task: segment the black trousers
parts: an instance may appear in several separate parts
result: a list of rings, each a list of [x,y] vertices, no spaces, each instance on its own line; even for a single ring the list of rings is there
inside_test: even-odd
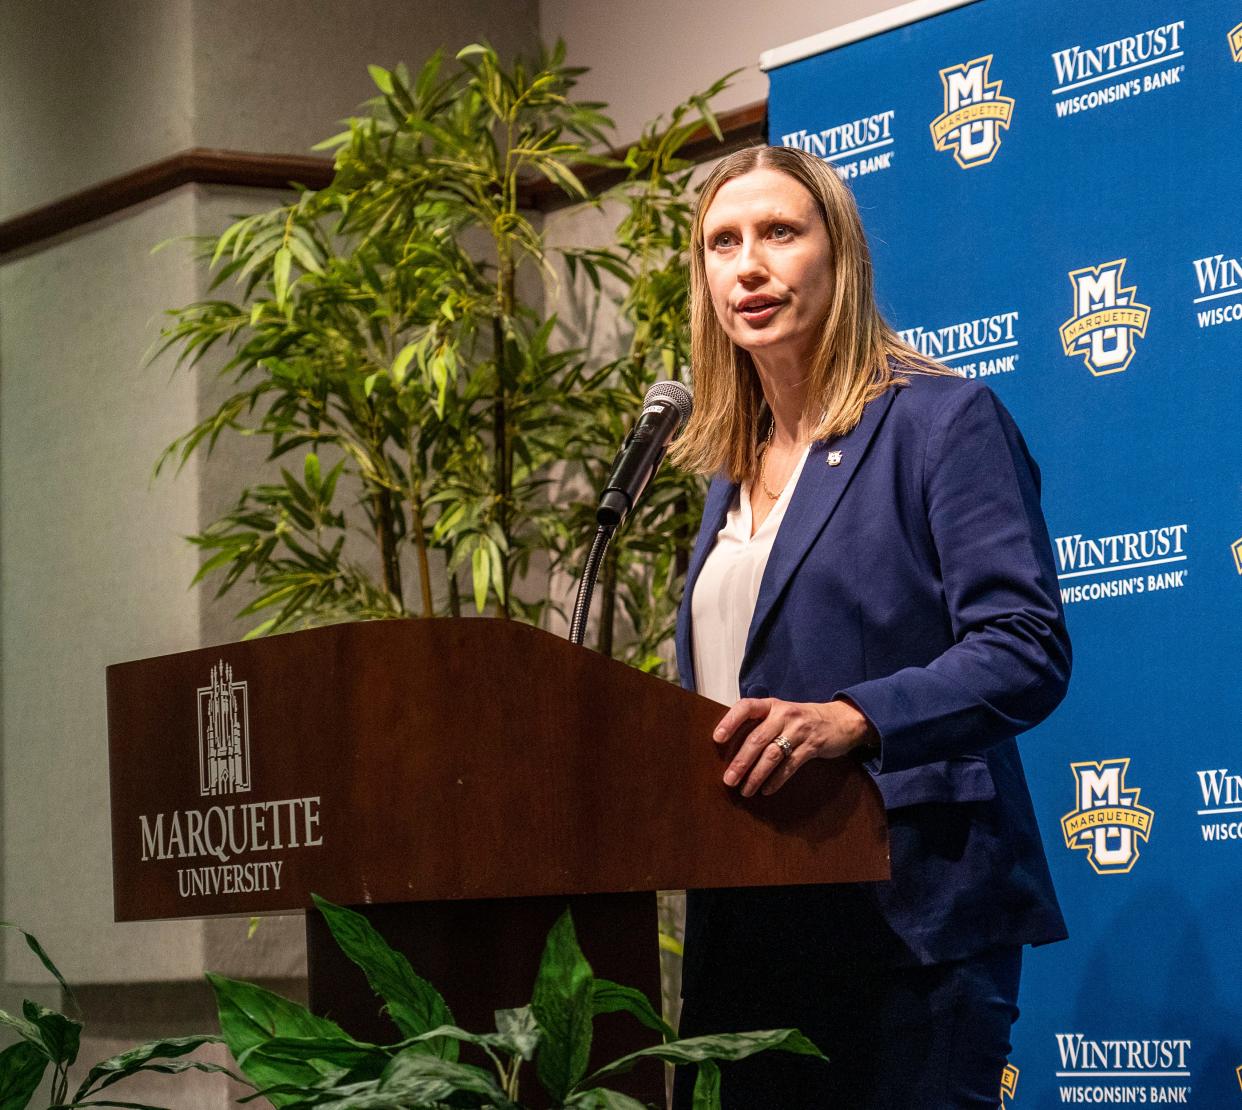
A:
[[[688,911],[687,962],[680,1036],[797,1026],[827,1055],[827,1061],[772,1050],[722,1067],[722,1105],[728,1110],[960,1110],[998,1107],[1001,1074],[1011,1049],[1010,1029],[1016,1019],[1022,949],[996,949],[962,961],[922,967],[905,961],[864,888],[786,888],[760,891],[711,892],[709,913],[692,900]],[[674,1090],[674,1110],[691,1110],[695,1068],[678,1068]],[[707,929],[699,943],[719,958],[702,960],[694,950],[697,924]]]

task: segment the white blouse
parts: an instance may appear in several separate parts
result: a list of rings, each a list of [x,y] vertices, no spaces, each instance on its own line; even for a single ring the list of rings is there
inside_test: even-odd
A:
[[[739,674],[750,624],[773,543],[809,453],[806,448],[776,502],[753,536],[749,484],[742,485],[697,579],[691,601],[692,641],[696,693],[729,706],[739,699]]]

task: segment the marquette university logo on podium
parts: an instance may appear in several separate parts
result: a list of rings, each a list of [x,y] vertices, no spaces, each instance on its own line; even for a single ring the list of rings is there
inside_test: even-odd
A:
[[[1062,817],[1061,823],[1066,847],[1073,850],[1085,850],[1092,868],[1100,875],[1129,873],[1139,856],[1138,839],[1148,840],[1154,816],[1153,810],[1139,804],[1140,788],[1127,788],[1126,777],[1131,759],[1125,758],[1071,764],[1076,780],[1077,808]]]
[[[234,680],[232,666],[222,660],[212,667],[209,684],[197,689],[199,749],[200,794],[206,796],[245,793],[251,790],[248,697],[247,682]]]
[[[197,764],[199,797],[212,799],[202,807],[139,814],[137,834],[140,861],[155,864],[177,861],[176,873],[162,872],[158,881],[175,882],[179,899],[260,893],[282,889],[282,871],[292,852],[322,846],[320,795],[251,800],[233,797],[252,793],[248,682],[235,679],[232,665],[221,660],[211,667],[208,684],[195,690],[197,717]],[[193,732],[186,736],[186,774],[195,774],[190,759]]]

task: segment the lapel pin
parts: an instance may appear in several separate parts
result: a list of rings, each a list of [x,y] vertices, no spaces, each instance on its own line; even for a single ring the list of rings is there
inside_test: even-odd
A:
[[[842,461],[842,452],[839,450],[828,451],[826,460],[828,466],[833,467],[839,466]]]

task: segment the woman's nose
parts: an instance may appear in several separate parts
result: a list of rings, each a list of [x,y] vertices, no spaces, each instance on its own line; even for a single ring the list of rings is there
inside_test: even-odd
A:
[[[753,240],[746,240],[742,244],[739,254],[737,274],[738,280],[743,281],[753,280],[766,276],[767,271],[766,262],[761,242]]]

